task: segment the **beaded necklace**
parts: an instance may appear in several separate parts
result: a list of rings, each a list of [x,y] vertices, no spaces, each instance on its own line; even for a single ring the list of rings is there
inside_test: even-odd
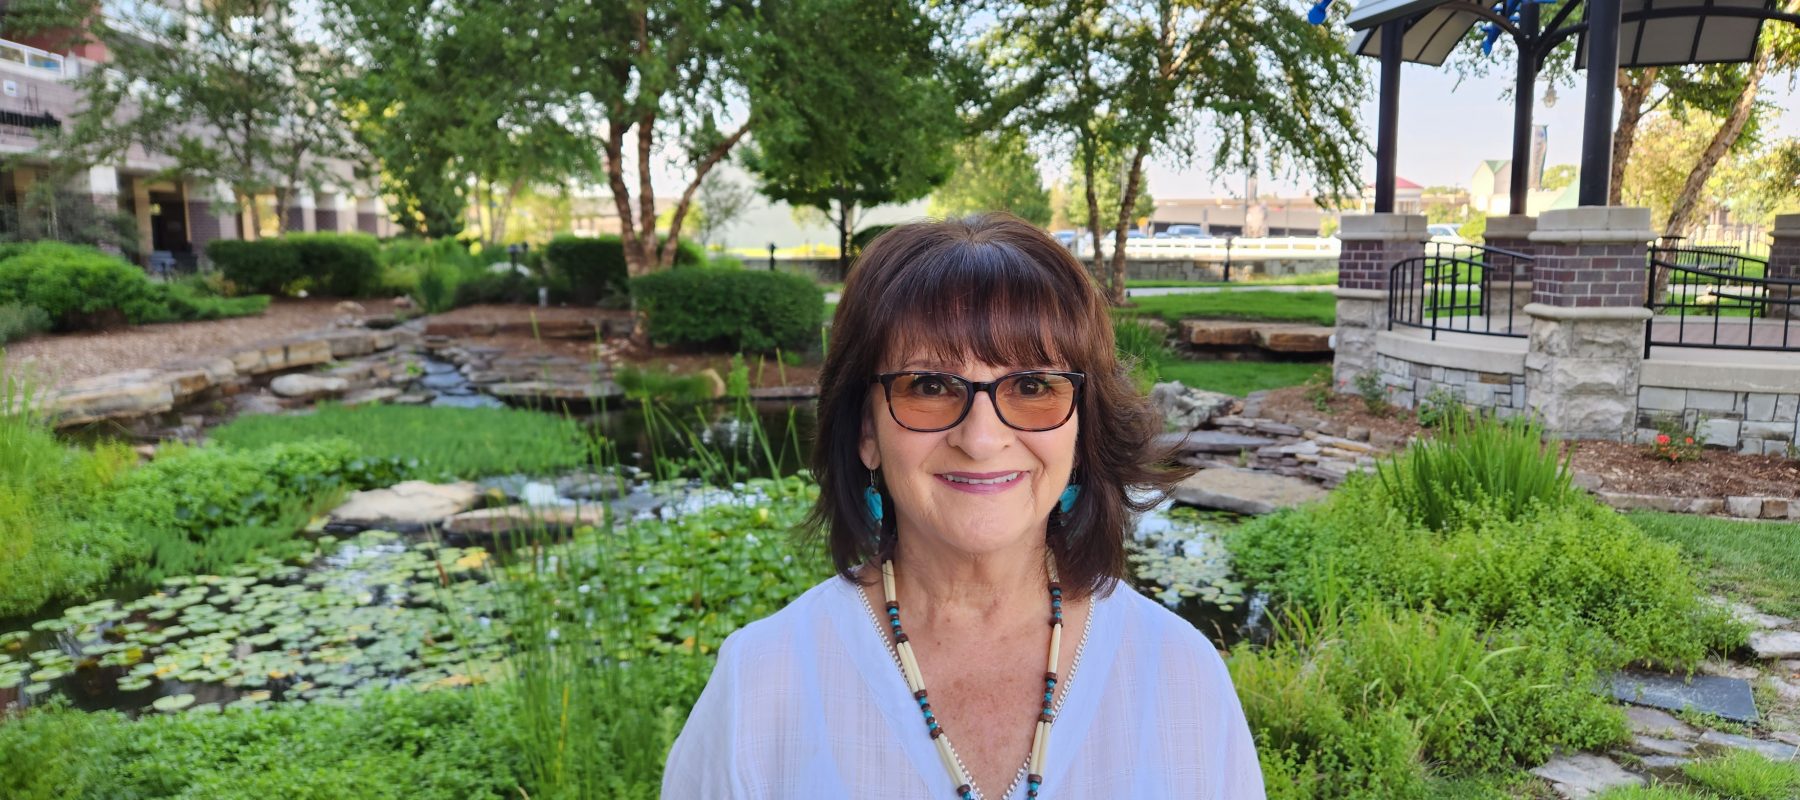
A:
[[[958,800],[975,800],[973,782],[957,756],[944,730],[935,718],[921,672],[900,621],[892,559],[882,561],[882,576],[885,606],[895,642],[895,648],[906,683],[918,703],[928,730],[943,763],[957,789]],[[1043,765],[1055,714],[1054,702],[1063,621],[1062,608],[1062,593],[1053,561],[1047,560],[1051,606],[1051,632],[1042,708],[1036,726],[1028,765],[1027,798],[1037,798],[1042,782]]]

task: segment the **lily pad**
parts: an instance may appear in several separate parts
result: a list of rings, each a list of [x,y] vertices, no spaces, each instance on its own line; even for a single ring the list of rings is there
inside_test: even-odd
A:
[[[180,711],[194,704],[196,699],[193,694],[185,693],[161,697],[152,702],[152,708],[159,712],[170,713]]]

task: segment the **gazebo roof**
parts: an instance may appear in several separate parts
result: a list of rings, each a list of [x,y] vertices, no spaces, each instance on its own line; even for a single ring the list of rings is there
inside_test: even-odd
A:
[[[1619,67],[1744,62],[1752,57],[1764,16],[1776,12],[1775,0],[1621,0],[1621,13]],[[1363,0],[1346,20],[1353,32],[1352,52],[1369,56],[1380,56],[1380,38],[1376,33],[1381,24],[1395,19],[1410,20],[1403,40],[1402,60],[1439,66],[1477,23],[1496,18],[1489,5],[1473,0]],[[1585,37],[1577,54],[1578,64],[1586,65]]]

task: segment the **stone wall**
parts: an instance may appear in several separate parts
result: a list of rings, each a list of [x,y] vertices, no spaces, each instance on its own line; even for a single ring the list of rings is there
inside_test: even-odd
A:
[[[1800,434],[1800,394],[1728,391],[1708,389],[1650,386],[1638,389],[1636,440],[1647,443],[1655,438],[1659,421],[1680,420],[1684,430],[1693,434],[1704,444],[1724,447],[1741,453],[1787,455]]]
[[[1478,371],[1422,363],[1379,352],[1375,363],[1385,392],[1389,388],[1387,402],[1400,407],[1412,409],[1435,392],[1446,394],[1469,407],[1494,411],[1498,417],[1510,417],[1524,409],[1526,400],[1525,379],[1523,374]]]

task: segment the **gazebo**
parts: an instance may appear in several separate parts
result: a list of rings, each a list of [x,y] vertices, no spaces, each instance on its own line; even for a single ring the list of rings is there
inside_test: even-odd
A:
[[[1516,0],[1364,0],[1348,16],[1353,52],[1380,59],[1374,213],[1343,218],[1335,376],[1341,388],[1373,369],[1403,406],[1436,394],[1504,414],[1533,413],[1561,436],[1620,439],[1652,435],[1660,417],[1674,416],[1712,442],[1748,452],[1775,452],[1800,442],[1800,291],[1800,214],[1779,217],[1767,262],[1718,249],[1678,248],[1657,240],[1647,208],[1607,207],[1617,68],[1751,61],[1765,22],[1800,24],[1800,15],[1777,9],[1774,0],[1566,0],[1556,4]],[[1401,62],[1439,66],[1482,25],[1487,45],[1509,36],[1517,55],[1510,215],[1490,218],[1484,246],[1428,246],[1423,216],[1393,213]],[[1578,207],[1526,216],[1527,170],[1538,73],[1550,53],[1572,39],[1577,66],[1586,72]]]

